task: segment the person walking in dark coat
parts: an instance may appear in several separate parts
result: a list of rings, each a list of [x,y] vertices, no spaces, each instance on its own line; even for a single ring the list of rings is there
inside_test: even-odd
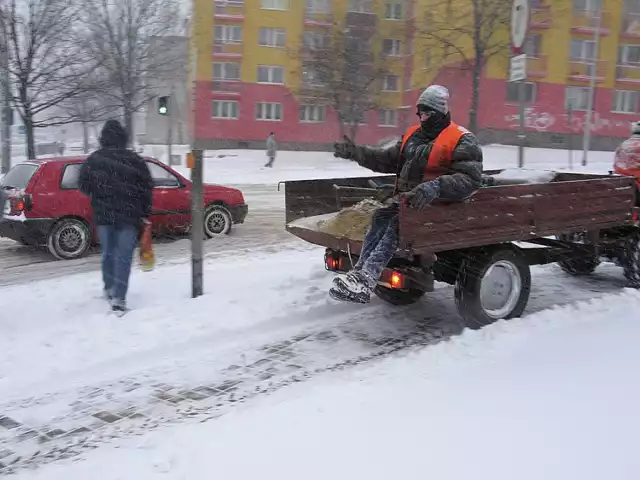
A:
[[[423,92],[417,102],[417,113],[419,123],[408,129],[400,141],[386,148],[378,149],[356,145],[347,138],[342,142],[335,144],[335,156],[355,161],[362,166],[379,173],[392,173],[397,175],[396,195],[386,205],[375,212],[358,260],[353,270],[346,274],[335,278],[329,295],[334,299],[359,303],[367,303],[384,269],[396,253],[399,243],[399,218],[400,204],[406,201],[410,207],[424,211],[437,198],[452,201],[464,200],[482,186],[483,156],[475,135],[452,122],[449,107],[449,92],[444,86],[432,85]]]
[[[126,297],[134,252],[143,224],[151,214],[153,182],[147,165],[138,154],[127,148],[128,136],[121,124],[115,120],[108,120],[103,127],[100,138],[100,148],[89,156],[80,173],[80,190],[91,198],[93,216],[100,242],[102,257],[102,274],[104,285],[104,295],[110,302],[114,313],[121,315],[126,312]]]
[[[271,132],[266,141],[267,152],[268,161],[265,165],[265,167],[272,168],[274,163],[277,151],[277,143],[275,139],[275,135],[274,132]]]

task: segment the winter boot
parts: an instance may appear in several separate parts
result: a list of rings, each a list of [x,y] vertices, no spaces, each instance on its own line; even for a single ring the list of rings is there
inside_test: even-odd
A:
[[[357,270],[352,270],[344,276],[336,277],[333,281],[333,286],[330,290],[330,296],[336,300],[364,304],[369,303],[371,297],[371,293],[376,283],[367,278],[364,272]]]

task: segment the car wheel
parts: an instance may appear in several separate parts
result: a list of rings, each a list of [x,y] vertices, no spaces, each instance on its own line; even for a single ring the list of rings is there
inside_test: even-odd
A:
[[[231,215],[227,209],[221,206],[217,205],[206,209],[204,220],[204,231],[207,238],[211,238],[217,236],[230,234],[232,226],[232,220]]]
[[[84,255],[90,247],[91,241],[91,235],[88,227],[82,220],[74,219],[62,219],[54,225],[49,233],[47,243],[49,251],[57,258],[61,260],[69,260],[78,258]]]

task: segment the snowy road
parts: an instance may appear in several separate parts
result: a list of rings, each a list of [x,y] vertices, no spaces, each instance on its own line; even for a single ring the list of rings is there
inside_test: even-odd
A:
[[[245,225],[237,225],[230,236],[205,242],[205,254],[209,257],[232,254],[260,246],[277,245],[296,240],[284,230],[284,197],[282,191],[278,192],[276,185],[232,185],[242,190],[250,209]],[[99,257],[95,252],[81,259],[63,262],[54,260],[46,250],[23,246],[11,240],[0,238],[0,286],[26,282],[84,272],[99,270]],[[159,265],[186,258],[190,255],[190,243],[188,238],[160,240],[155,247]]]

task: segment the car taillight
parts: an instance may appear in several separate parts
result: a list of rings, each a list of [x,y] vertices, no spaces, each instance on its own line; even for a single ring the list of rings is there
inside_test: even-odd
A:
[[[10,201],[10,211],[9,215],[18,216],[24,212],[30,210],[32,207],[32,200],[30,195],[25,195],[27,196],[12,198]]]

